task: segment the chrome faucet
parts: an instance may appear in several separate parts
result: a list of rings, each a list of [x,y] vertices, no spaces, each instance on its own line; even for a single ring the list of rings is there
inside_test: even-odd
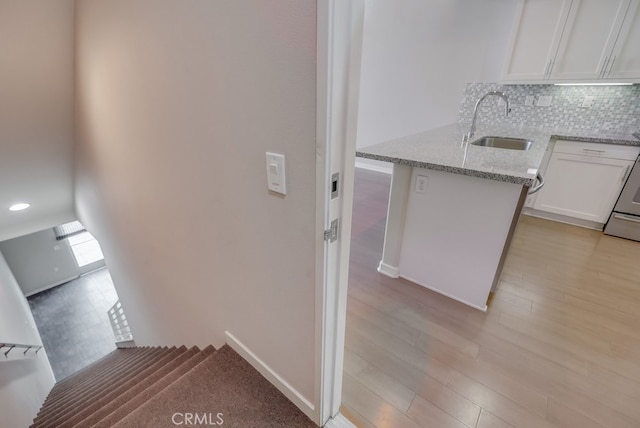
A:
[[[492,95],[501,97],[506,103],[505,116],[508,116],[510,109],[511,111],[508,97],[502,92],[498,91],[490,91],[477,100],[474,108],[473,117],[471,125],[469,132],[465,134],[464,141],[466,142],[470,140],[474,136],[476,129],[476,124],[478,108],[482,101],[489,96]]]

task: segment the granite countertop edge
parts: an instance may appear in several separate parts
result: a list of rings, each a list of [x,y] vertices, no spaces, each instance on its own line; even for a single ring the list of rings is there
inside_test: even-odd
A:
[[[458,138],[466,127],[456,124],[446,126],[362,148],[356,151],[357,157],[421,168],[511,183],[530,187],[535,184],[537,170],[540,166],[546,148],[551,140],[566,140],[621,145],[640,146],[640,139],[635,139],[635,135],[619,135],[568,129],[520,128],[514,127],[488,126],[476,132],[476,137],[487,135],[501,135],[507,137],[525,137],[530,134],[539,145],[533,153],[523,152],[483,152],[477,165],[468,166],[454,161],[460,154],[456,147],[460,146]],[[511,167],[511,162],[522,159],[525,163]],[[450,160],[440,154],[442,150],[449,151]],[[496,164],[502,163],[500,168],[493,168],[492,163],[495,159]]]
[[[466,168],[439,164],[390,156],[379,155],[358,151],[356,151],[356,157],[393,163],[403,165],[457,174],[481,178],[489,179],[497,181],[522,185],[528,187],[534,186],[535,178],[522,177],[515,174],[510,174],[487,171],[482,171]]]
[[[550,137],[557,140],[580,141],[606,144],[619,145],[640,146],[640,138],[634,139],[635,135],[627,137],[623,136],[622,137],[594,136],[573,134],[569,132],[552,132]]]

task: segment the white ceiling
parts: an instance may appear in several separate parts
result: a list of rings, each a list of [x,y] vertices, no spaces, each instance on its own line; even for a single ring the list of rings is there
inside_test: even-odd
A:
[[[42,1],[38,0],[0,0],[0,241],[30,233],[74,219],[73,198],[73,122],[74,98],[73,89],[74,45],[73,0]],[[12,213],[7,207],[17,202],[26,202],[32,204],[28,210]]]

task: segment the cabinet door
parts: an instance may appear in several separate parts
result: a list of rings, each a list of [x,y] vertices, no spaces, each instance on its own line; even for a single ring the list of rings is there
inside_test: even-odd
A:
[[[611,54],[628,8],[629,0],[574,0],[563,32],[559,48],[551,69],[550,79],[555,80],[575,80],[596,79],[603,78],[611,59]]]
[[[559,153],[552,153],[550,161],[545,176],[546,185],[539,193],[534,205],[535,209],[600,223],[605,223],[614,205],[623,185],[624,180],[634,161],[632,161]]]
[[[616,41],[606,78],[614,79],[640,79],[640,0],[632,0],[631,4],[627,12],[619,35]]]
[[[512,38],[508,56],[503,72],[502,81],[529,81],[542,80],[548,77],[549,70],[558,48],[564,25],[567,19],[572,1],[568,0],[529,0],[522,2],[520,12]]]

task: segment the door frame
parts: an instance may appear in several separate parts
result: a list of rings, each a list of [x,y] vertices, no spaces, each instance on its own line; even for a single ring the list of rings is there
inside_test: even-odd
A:
[[[353,425],[340,414],[342,395],[342,384],[348,277],[357,125],[365,0],[317,0],[317,62],[316,175],[316,365],[315,421],[321,426],[345,427]],[[338,236],[334,243],[324,240],[324,231],[330,228],[331,220],[339,219]],[[331,198],[331,179],[335,173],[339,174],[337,197]]]

